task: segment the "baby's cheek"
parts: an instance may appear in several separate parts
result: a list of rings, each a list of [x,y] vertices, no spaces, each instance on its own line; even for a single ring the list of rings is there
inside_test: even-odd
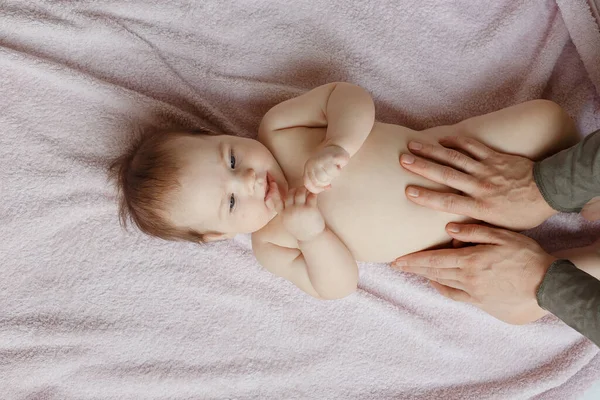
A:
[[[253,203],[253,207],[248,207],[244,212],[242,218],[243,220],[244,230],[248,232],[255,232],[263,227],[272,219],[274,215],[271,215],[271,211],[266,208],[262,203],[258,202],[254,204]]]

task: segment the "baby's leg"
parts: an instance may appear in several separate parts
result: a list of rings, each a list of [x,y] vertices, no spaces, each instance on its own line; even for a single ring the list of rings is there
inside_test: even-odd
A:
[[[498,151],[522,156],[535,160],[542,159],[577,143],[579,136],[572,120],[560,106],[548,100],[533,100],[484,115],[471,118],[451,126],[436,127],[424,131],[435,137],[462,135],[472,137]],[[588,247],[556,253],[556,256],[570,259],[578,267],[600,279],[600,240],[595,247]],[[489,310],[498,318],[512,324],[525,324],[535,321],[549,313],[539,307],[536,300],[532,299],[530,303],[517,308],[507,309],[505,315],[499,315],[496,305]],[[486,311],[486,307],[479,307]]]
[[[594,243],[588,246],[579,248],[563,250],[552,254],[557,257],[567,259],[574,263],[577,267],[598,279],[600,279],[600,239]]]
[[[498,151],[527,157],[533,160],[542,159],[563,149],[574,145],[579,139],[575,125],[572,120],[560,106],[553,102],[546,100],[533,100],[484,115],[471,118],[452,126],[459,134],[472,137]]]

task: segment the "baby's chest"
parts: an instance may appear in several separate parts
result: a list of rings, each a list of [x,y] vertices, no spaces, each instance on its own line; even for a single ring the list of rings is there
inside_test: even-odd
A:
[[[406,200],[405,189],[407,185],[413,184],[431,187],[436,186],[406,171],[400,166],[399,159],[400,153],[406,152],[406,135],[384,135],[377,132],[372,133],[360,150],[332,183],[332,188],[318,195],[318,205],[327,225],[342,241],[358,261],[384,262],[392,260],[399,256],[443,242],[447,236],[443,228],[448,221],[448,217],[416,205]],[[305,141],[302,146],[296,146],[298,151],[293,155],[291,151],[279,161],[291,187],[299,187],[303,185],[303,172],[305,163],[320,142],[316,141],[307,146]],[[278,235],[281,241],[280,245],[287,247],[294,247],[289,238],[284,234]]]
[[[407,203],[404,192],[406,186],[410,180],[410,176],[404,172],[398,164],[388,159],[387,163],[380,159],[363,164],[360,159],[356,159],[345,168],[337,179],[333,181],[331,189],[319,195],[318,200],[318,205],[328,225],[332,227],[336,227],[352,233],[358,229],[381,229],[381,225],[393,219],[403,216],[407,209]]]
[[[385,262],[407,253],[418,250],[440,243],[445,235],[443,228],[447,218],[437,213],[411,203],[406,197],[405,190],[407,185],[412,184],[431,186],[421,178],[409,173],[402,168],[399,162],[399,154],[405,150],[396,146],[377,146],[367,142],[344,169],[338,178],[333,182],[330,190],[319,195],[318,204],[328,226],[345,243],[356,259],[362,261]]]
[[[326,134],[326,129],[322,128],[315,128],[297,127],[299,128],[288,129],[272,137],[271,142],[269,147],[283,171],[290,188],[299,187],[303,186],[303,179],[304,167],[307,161],[323,141]]]
[[[318,205],[328,227],[338,236],[351,252],[356,260],[370,262],[389,262],[397,257],[442,243],[448,239],[443,227],[453,218],[450,214],[443,214],[421,207],[407,200],[405,193],[406,186],[411,181],[411,177],[404,173],[396,173],[390,169],[382,172],[377,178],[368,179],[359,174],[355,179],[348,179],[347,184],[335,186],[329,191],[319,195]]]

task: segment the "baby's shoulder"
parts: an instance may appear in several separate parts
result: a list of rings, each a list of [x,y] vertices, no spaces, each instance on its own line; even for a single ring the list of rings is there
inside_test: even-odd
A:
[[[282,169],[289,182],[291,182],[301,179],[306,161],[314,152],[325,138],[325,129],[301,127],[287,128],[283,131],[276,131],[259,135],[259,140],[271,153]]]

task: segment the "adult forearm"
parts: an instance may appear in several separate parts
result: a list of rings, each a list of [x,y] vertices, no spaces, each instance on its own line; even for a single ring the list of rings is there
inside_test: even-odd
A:
[[[555,261],[548,270],[537,292],[538,304],[555,315],[567,324],[595,343],[600,347],[600,281],[584,271],[579,269],[570,261],[563,259]]]
[[[548,158],[536,163],[534,167],[534,179],[546,202],[557,211],[568,212],[579,212],[585,204],[595,197],[600,195],[600,129],[586,137],[583,141]]]

